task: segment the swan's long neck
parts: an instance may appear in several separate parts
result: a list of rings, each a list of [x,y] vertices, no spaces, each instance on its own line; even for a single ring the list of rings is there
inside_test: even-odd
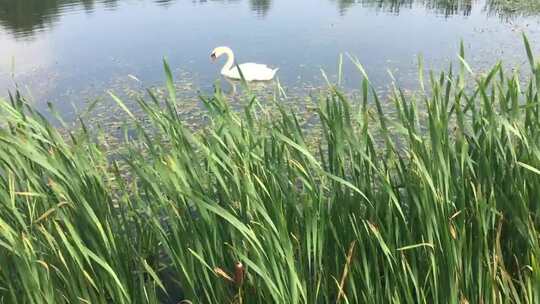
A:
[[[228,59],[227,60],[221,71],[223,73],[225,73],[229,71],[233,68],[234,64],[234,54],[231,49],[228,49],[224,50],[224,52],[227,56]]]

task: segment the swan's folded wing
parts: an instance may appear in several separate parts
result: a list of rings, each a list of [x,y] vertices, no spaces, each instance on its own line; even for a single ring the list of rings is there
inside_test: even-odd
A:
[[[244,63],[239,65],[241,69],[270,69],[266,64],[250,63]]]
[[[239,65],[240,69],[246,80],[268,80],[273,78],[275,72],[271,68],[264,64],[250,63],[244,63]]]

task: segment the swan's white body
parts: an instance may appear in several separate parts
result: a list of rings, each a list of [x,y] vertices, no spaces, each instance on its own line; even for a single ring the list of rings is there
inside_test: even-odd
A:
[[[221,70],[221,74],[225,77],[236,80],[240,80],[241,78],[240,70],[243,76],[246,81],[265,81],[272,80],[279,69],[273,69],[264,64],[250,63],[245,63],[238,65],[238,67],[234,65],[234,55],[231,49],[227,47],[219,47],[214,49],[210,57],[214,60],[223,55],[227,55],[228,58],[227,61]],[[239,66],[240,72],[238,69]]]

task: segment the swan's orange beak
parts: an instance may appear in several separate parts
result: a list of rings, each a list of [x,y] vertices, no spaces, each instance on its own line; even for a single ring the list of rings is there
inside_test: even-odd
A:
[[[217,57],[216,57],[215,53],[212,53],[210,56],[212,62],[215,62]]]

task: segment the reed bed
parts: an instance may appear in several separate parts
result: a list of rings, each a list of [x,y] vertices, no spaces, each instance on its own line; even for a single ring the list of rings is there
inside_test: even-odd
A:
[[[305,129],[295,114],[275,101],[247,97],[241,110],[233,110],[221,91],[202,100],[207,109],[208,125],[193,132],[178,117],[173,79],[166,64],[168,97],[161,101],[153,96],[137,100],[145,115],[144,125],[116,96],[112,99],[133,118],[120,155],[112,160],[102,143],[84,126],[65,137],[17,94],[0,104],[4,123],[0,130],[0,302],[9,303],[540,303],[540,101],[540,65],[535,62],[525,37],[525,46],[532,67],[529,81],[503,71],[501,63],[481,75],[473,74],[462,55],[458,70],[420,76],[422,91],[410,96],[395,86],[389,101],[395,107],[390,117],[365,76],[359,100],[349,100],[333,86],[315,107],[317,133]]]

